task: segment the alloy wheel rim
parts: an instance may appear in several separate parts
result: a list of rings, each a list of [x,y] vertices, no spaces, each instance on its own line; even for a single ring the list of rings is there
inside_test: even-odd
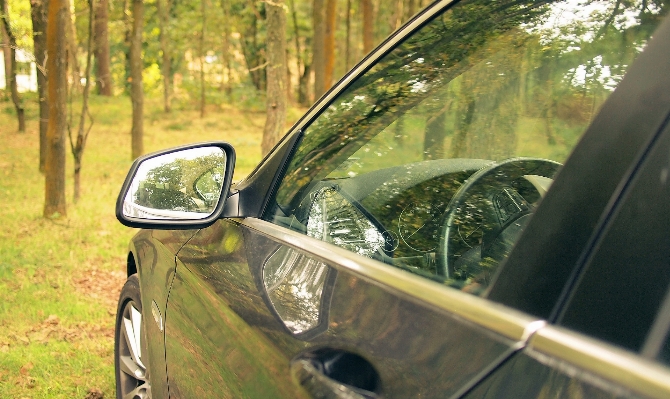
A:
[[[122,318],[120,325],[119,344],[120,391],[122,399],[151,399],[151,389],[146,367],[142,361],[142,354],[144,334],[142,323],[142,315],[133,301],[129,301],[123,309]]]

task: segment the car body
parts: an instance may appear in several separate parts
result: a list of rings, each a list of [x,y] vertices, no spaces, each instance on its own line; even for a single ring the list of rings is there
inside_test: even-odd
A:
[[[131,240],[127,266],[128,280],[120,297],[116,331],[117,397],[328,398],[419,398],[670,397],[670,204],[670,127],[670,23],[667,2],[575,1],[466,1],[433,3],[385,41],[318,101],[247,178],[232,184],[235,152],[226,142],[200,143],[144,156],[134,163],[117,202],[117,218],[128,226],[144,228]]]

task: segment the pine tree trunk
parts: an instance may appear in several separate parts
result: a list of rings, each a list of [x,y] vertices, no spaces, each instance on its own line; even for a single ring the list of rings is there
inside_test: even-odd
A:
[[[72,143],[72,138],[70,135],[70,142],[74,160],[74,190],[73,203],[77,203],[81,194],[81,176],[82,160],[90,128],[87,130],[85,127],[86,116],[89,115],[88,108],[88,102],[90,90],[92,56],[93,51],[94,25],[94,0],[89,0],[89,19],[85,74],[85,85],[83,91],[82,102],[82,106],[77,133],[76,143]]]
[[[95,10],[94,41],[95,39],[94,54],[96,62],[97,93],[104,96],[112,96],[112,86],[110,62],[110,51],[108,35],[108,9],[109,5],[108,0],[99,0]]]
[[[6,99],[10,98],[11,79],[8,71],[10,71],[12,66],[11,59],[11,48],[9,44],[9,39],[5,27],[4,23],[2,19],[0,19],[0,40],[1,38],[0,46],[2,49],[3,53],[5,85],[4,94]],[[7,13],[6,9],[7,7],[7,2],[5,1],[0,4],[0,13]]]
[[[33,31],[34,53],[37,66],[37,83],[39,102],[39,171],[44,173],[46,158],[46,151],[47,145],[46,138],[48,126],[49,110],[47,86],[46,67],[46,58],[47,46],[46,41],[48,0],[31,0],[31,16]]]
[[[328,90],[332,85],[333,75],[335,63],[335,41],[336,21],[337,9],[336,11],[337,0],[326,0],[325,25],[324,50],[325,54],[324,90]]]
[[[143,0],[132,0],[132,30],[130,48],[131,91],[132,113],[132,127],[131,132],[132,148],[132,160],[142,155],[144,151],[143,144],[143,103],[144,99],[142,75],[143,66],[141,53],[142,49],[143,16],[144,12],[144,5]]]
[[[168,44],[169,40],[167,27],[169,23],[169,14],[170,4],[169,0],[157,0],[157,4],[159,16],[160,44],[162,55],[162,60],[161,71],[163,82],[163,91],[164,111],[167,113],[171,112],[171,84],[170,80],[171,72],[171,62],[169,46]]]
[[[49,121],[47,133],[47,147],[45,169],[45,200],[43,216],[49,218],[66,217],[65,176],[66,159],[65,146],[65,136],[67,125],[67,53],[66,28],[69,22],[67,18],[69,14],[67,0],[50,0],[48,8],[47,33],[47,52],[49,108]]]
[[[325,91],[325,51],[324,47],[325,39],[324,12],[324,0],[314,0],[313,7],[313,27],[314,31],[313,42],[313,57],[312,66],[314,73],[314,97],[315,101],[321,97]]]
[[[302,87],[301,82],[301,74],[303,70],[302,61],[302,54],[300,42],[300,38],[298,25],[297,14],[295,7],[294,0],[289,0],[292,19],[292,23],[294,32],[294,40],[296,51],[296,69],[298,77],[299,82],[298,87],[298,102],[302,104],[304,100],[305,96],[301,91]]]
[[[221,0],[221,6],[223,10],[224,22],[224,30],[222,46],[223,66],[223,74],[221,86],[221,90],[226,92],[229,102],[231,99],[232,94],[231,73],[230,39],[231,32],[230,25],[230,19],[229,2],[225,0]]]
[[[200,87],[201,91],[200,106],[200,117],[203,118],[205,114],[206,99],[205,94],[205,73],[204,69],[205,59],[204,46],[206,26],[206,13],[205,0],[201,0],[201,13],[202,17],[201,22],[201,31],[199,37],[199,52],[200,74]]]
[[[74,16],[73,12],[74,10],[73,1],[67,0],[67,5],[66,10],[67,16],[66,20],[67,25],[66,29],[67,49],[67,53],[69,65],[68,64],[72,77],[72,86],[78,90],[81,88],[81,75],[78,60],[78,50]]]
[[[283,0],[274,0],[273,3],[266,3],[267,23],[267,38],[266,45],[268,61],[267,72],[267,88],[266,105],[267,115],[262,142],[262,155],[269,153],[279,139],[284,130],[286,114],[286,70],[285,15],[283,7]]]
[[[374,40],[374,31],[373,26],[374,20],[372,0],[361,0],[362,11],[363,25],[363,45],[364,53],[368,53],[373,50]]]
[[[350,68],[351,63],[350,62],[350,56],[351,48],[350,50],[351,36],[351,10],[352,12],[351,5],[351,0],[347,0],[346,11],[346,28],[345,51],[345,71],[348,72]]]
[[[16,51],[17,45],[16,38],[11,28],[10,24],[7,4],[6,0],[0,0],[0,9],[3,10],[1,17],[7,37],[7,42],[10,48],[10,69],[5,71],[9,78],[9,86],[11,93],[11,98],[16,110],[18,122],[18,132],[25,132],[25,110],[20,96],[18,91],[18,87],[16,77]]]
[[[409,20],[416,12],[416,1],[418,0],[408,0],[407,3],[407,12],[405,16],[405,22]]]

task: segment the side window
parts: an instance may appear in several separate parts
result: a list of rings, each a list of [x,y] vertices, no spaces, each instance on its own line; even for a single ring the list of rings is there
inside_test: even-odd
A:
[[[350,85],[307,128],[275,197],[274,207],[264,216],[267,220],[398,267],[476,294],[485,291],[500,261],[505,258],[551,184],[552,179],[599,108],[625,74],[625,70],[643,48],[658,19],[646,17],[644,30],[635,5],[618,1],[558,2],[468,0],[459,2],[424,25]],[[662,13],[660,6],[647,6],[648,13]]]
[[[670,326],[668,305],[660,306],[669,301],[668,292],[670,288],[670,236],[667,231],[670,216],[670,129],[666,129],[622,196],[613,216],[584,271],[574,292],[559,322],[564,326],[637,352],[641,352],[649,357],[658,357],[670,365],[667,331]]]

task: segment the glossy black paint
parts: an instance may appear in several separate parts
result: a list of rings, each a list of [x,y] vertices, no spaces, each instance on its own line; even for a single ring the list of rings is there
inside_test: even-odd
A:
[[[166,315],[168,295],[175,272],[175,255],[183,244],[195,234],[196,230],[180,230],[172,231],[150,230],[142,230],[131,240],[130,253],[135,262],[141,283],[141,291],[142,303],[144,307],[146,335],[148,339],[147,345],[150,353],[148,368],[152,382],[152,392],[159,397],[168,397],[168,392],[165,353],[164,332],[154,320],[151,309],[152,303],[156,304],[164,327]]]
[[[290,334],[269,304],[262,282],[263,263],[280,245],[276,241],[232,220],[224,220],[198,232],[179,252],[176,276],[170,294],[166,327],[166,346],[171,397],[193,397],[200,392],[220,392],[219,397],[302,397],[297,385],[293,383],[288,365],[292,359],[313,356],[326,349],[340,353],[359,355],[377,372],[382,382],[379,393],[389,398],[424,397],[444,397],[454,393],[481,373],[511,354],[516,343],[444,312],[396,295],[392,290],[363,279],[333,263],[328,265],[337,271],[327,312],[322,312],[327,329],[317,329],[311,334]]]
[[[525,350],[508,361],[495,373],[466,395],[463,399],[487,399],[530,398],[539,398],[548,396],[560,398],[625,399],[636,399],[644,397],[632,392],[614,382],[605,380],[584,370],[580,370],[565,363],[552,362],[545,356],[540,353],[530,350]]]

